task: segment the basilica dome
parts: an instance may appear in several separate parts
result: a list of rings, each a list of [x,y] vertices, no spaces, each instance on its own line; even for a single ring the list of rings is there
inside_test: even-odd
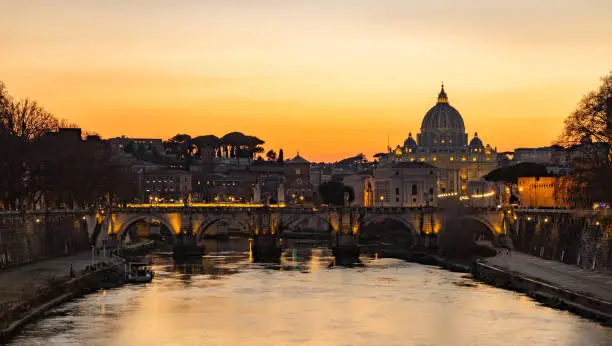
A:
[[[474,138],[470,141],[469,146],[469,147],[474,148],[484,148],[483,142],[478,137],[478,133],[475,133]]]
[[[458,111],[448,103],[448,99],[443,86],[438,97],[438,102],[428,111],[423,119],[421,129],[422,131],[433,130],[457,130],[462,132],[466,131],[462,117]]]
[[[413,137],[412,138],[412,133],[409,133],[409,137],[405,140],[404,145],[404,147],[411,148],[413,148],[417,146],[417,144]]]
[[[463,118],[457,110],[448,103],[448,98],[443,85],[438,96],[437,102],[425,115],[422,122],[421,133],[417,134],[417,142],[420,147],[433,149],[435,148],[439,149],[444,148],[451,150],[464,148],[468,146]]]

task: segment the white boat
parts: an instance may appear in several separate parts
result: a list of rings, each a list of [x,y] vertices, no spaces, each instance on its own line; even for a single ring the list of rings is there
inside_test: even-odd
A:
[[[153,272],[146,263],[137,263],[131,262],[126,264],[125,272],[126,274],[126,282],[133,283],[147,283],[152,281],[154,274]]]

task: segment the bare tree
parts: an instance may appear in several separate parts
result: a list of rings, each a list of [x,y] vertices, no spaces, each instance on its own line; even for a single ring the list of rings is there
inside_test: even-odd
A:
[[[566,118],[564,131],[560,138],[560,143],[569,151],[571,181],[568,185],[568,191],[573,201],[574,206],[589,207],[591,202],[612,202],[612,141],[612,112],[609,108],[612,103],[612,71],[601,78],[601,86],[596,90],[590,92],[583,97],[579,103],[577,109]]]
[[[58,120],[35,101],[29,99],[25,99],[20,101],[11,103],[9,107],[9,112],[2,120],[6,129],[10,132],[8,133],[25,141],[31,141],[41,136],[50,131],[55,131],[58,127]]]

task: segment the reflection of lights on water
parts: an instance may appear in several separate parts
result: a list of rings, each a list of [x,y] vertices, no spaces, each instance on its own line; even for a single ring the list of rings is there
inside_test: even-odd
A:
[[[249,238],[249,257],[248,259],[249,263],[253,263],[254,261],[252,249],[252,245],[253,239],[251,238]]]

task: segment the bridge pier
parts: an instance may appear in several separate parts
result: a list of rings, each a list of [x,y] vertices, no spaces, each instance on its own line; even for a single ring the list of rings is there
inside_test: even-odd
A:
[[[280,263],[280,259],[282,252],[281,241],[280,237],[276,234],[265,233],[267,234],[258,234],[253,236],[251,244],[251,252],[254,262],[261,263],[263,262],[268,263]]]
[[[336,265],[349,266],[361,263],[359,258],[360,254],[360,250],[358,238],[349,233],[337,232],[336,242],[332,249],[332,252],[335,258]]]

